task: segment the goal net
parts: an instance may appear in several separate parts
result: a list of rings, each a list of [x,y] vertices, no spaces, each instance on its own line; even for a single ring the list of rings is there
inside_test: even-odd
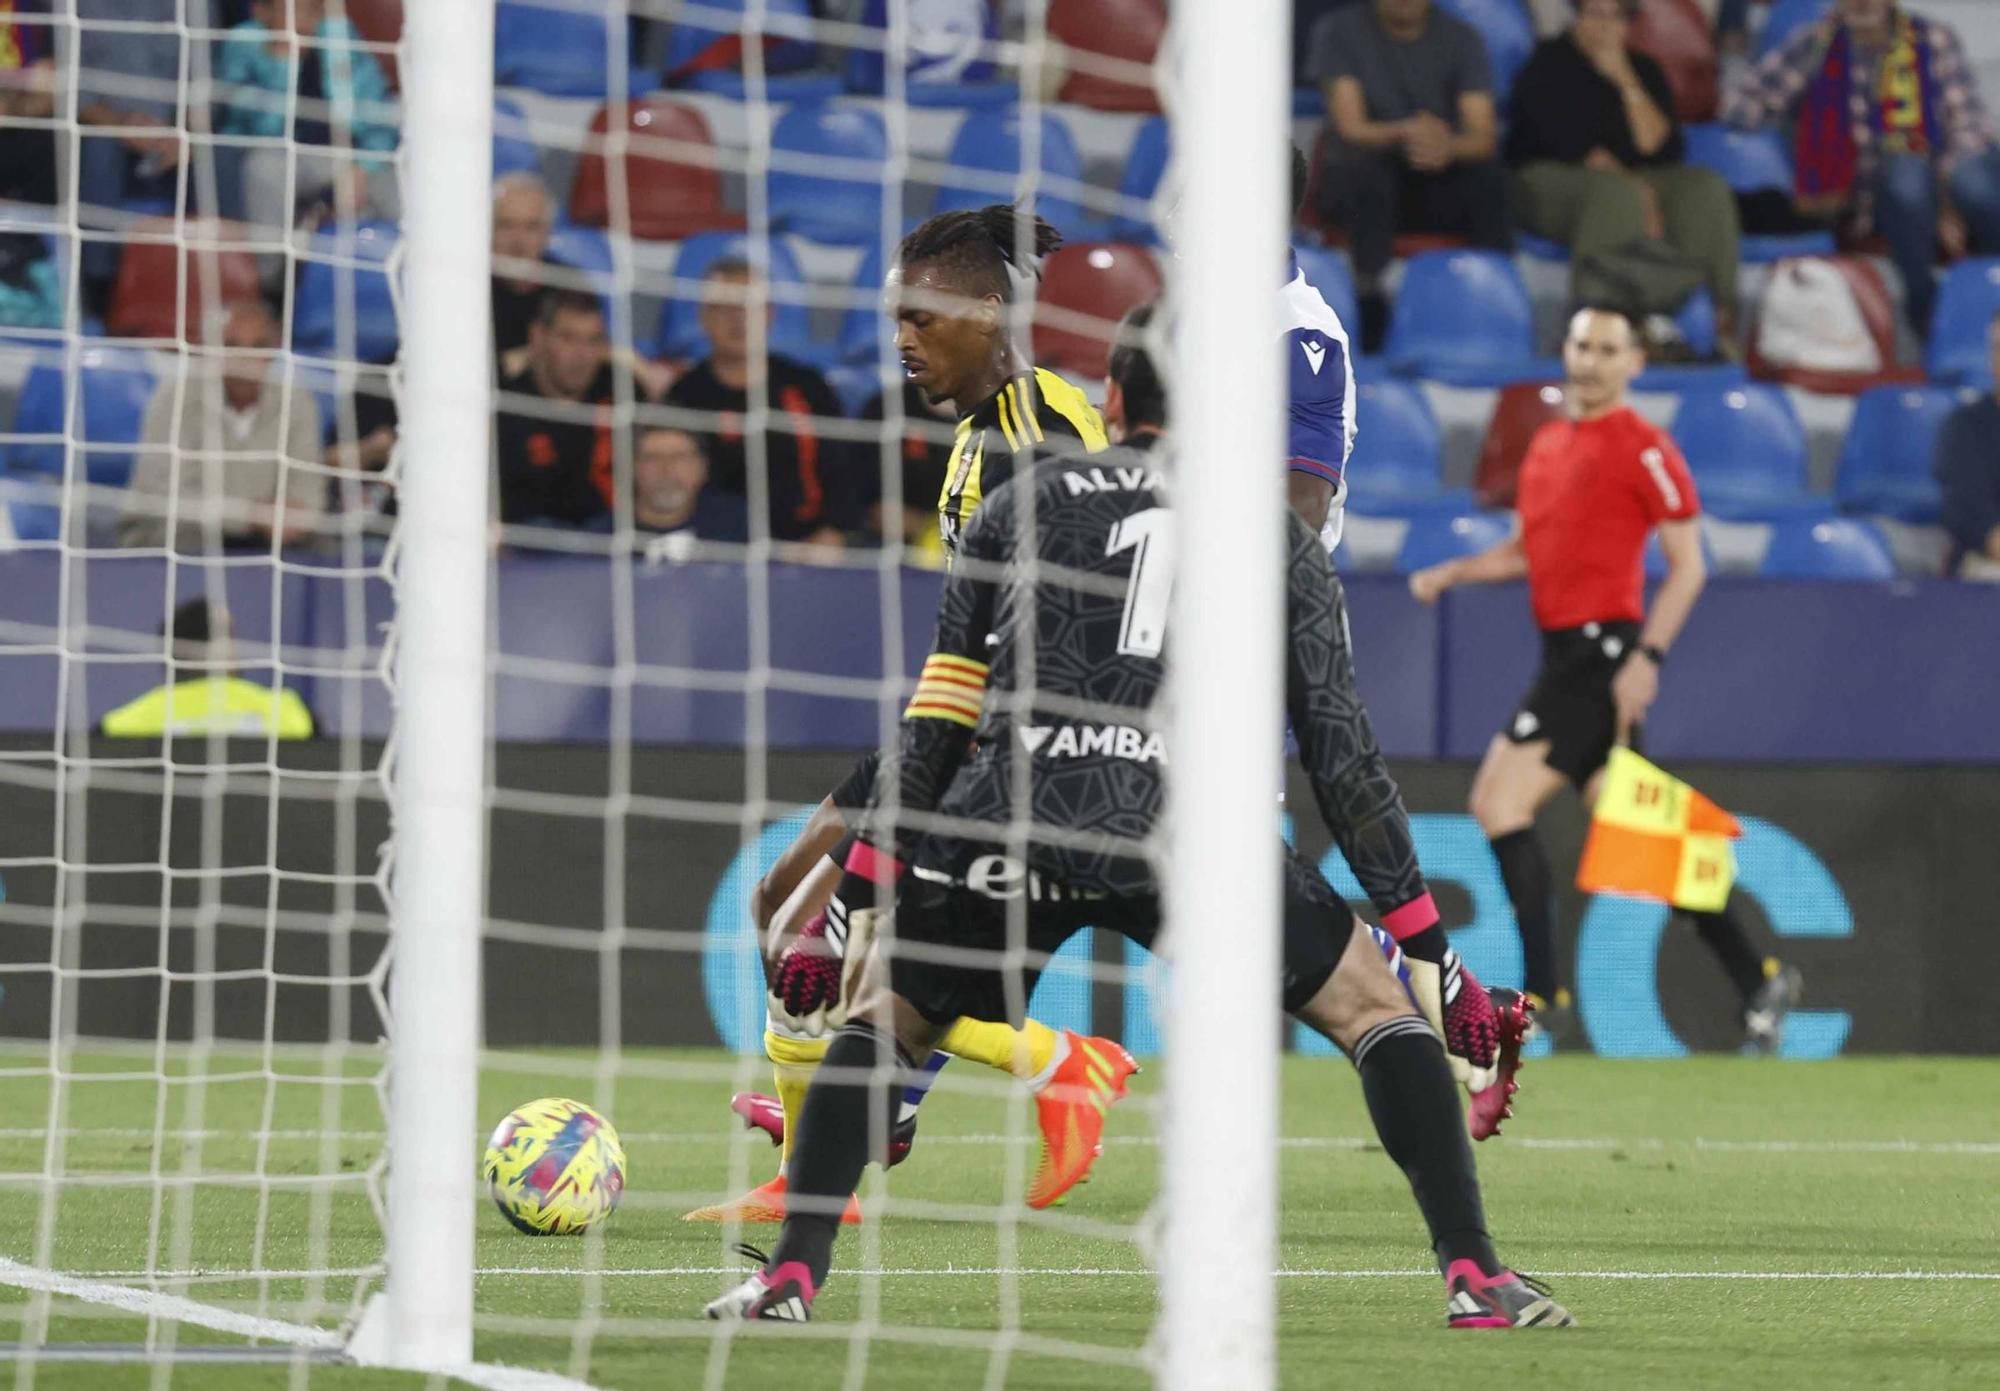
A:
[[[1175,932],[1175,971],[1107,932],[1084,932],[1048,962],[1027,1013],[1057,1031],[1118,1040],[1144,1067],[1086,1184],[1046,1211],[1026,1206],[1041,1147],[1033,1080],[962,1057],[935,1074],[908,1161],[868,1171],[807,1342],[746,1338],[700,1313],[777,1232],[731,1199],[766,1191],[781,1161],[750,1094],[777,1095],[758,920],[779,858],[866,750],[889,749],[930,641],[947,553],[938,535],[955,415],[904,384],[881,291],[900,238],[932,212],[1014,202],[1046,217],[1066,243],[1017,280],[1006,337],[1097,406],[1119,316],[1165,292],[1176,312],[1150,343],[1187,391],[1175,419],[1188,458],[1176,501],[1202,520],[1179,547],[1176,642],[1257,679],[1180,689],[1173,718],[1204,733],[1182,768],[1183,846],[1198,827],[1213,864],[1268,866],[1277,770],[1276,607],[1239,547],[1275,547],[1278,492],[1226,481],[1281,450],[1274,341],[1284,88],[1280,9],[1161,4],[962,0],[20,0],[0,4],[1,167],[35,170],[1,190],[0,360],[0,1318],[17,1388],[60,1384],[70,1362],[143,1361],[153,1385],[376,1385],[352,1361],[439,1370],[488,1386],[742,1386],[780,1375],[859,1385],[1257,1385],[1273,1376],[1276,952]],[[577,1237],[528,1238],[495,1209],[477,1175],[484,1138],[512,1109],[546,1096],[579,1100],[616,1125],[627,1160],[619,1209]],[[1257,872],[1172,881],[1184,918],[1275,924]]]

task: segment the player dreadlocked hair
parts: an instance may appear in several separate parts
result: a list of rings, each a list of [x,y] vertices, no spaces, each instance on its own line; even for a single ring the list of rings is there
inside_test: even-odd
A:
[[[1062,245],[1062,236],[1052,225],[1032,212],[1003,203],[977,209],[940,213],[927,219],[905,237],[898,248],[897,263],[907,268],[923,261],[939,265],[980,295],[996,294],[1005,302],[1013,299],[1009,268],[1033,275],[1036,268],[1022,265],[1017,258],[1022,248],[1030,248],[1038,260]]]

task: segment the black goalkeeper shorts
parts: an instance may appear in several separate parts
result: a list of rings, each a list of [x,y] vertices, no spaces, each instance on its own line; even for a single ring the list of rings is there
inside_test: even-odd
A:
[[[1639,639],[1639,624],[1621,621],[1543,632],[1542,663],[1531,686],[1512,717],[1504,735],[1517,745],[1549,740],[1547,763],[1581,790],[1606,763],[1616,739],[1616,709],[1611,690],[1613,680]],[[1633,748],[1640,746],[1636,727],[1630,735]]]
[[[1073,933],[1088,927],[1115,932],[1152,950],[1161,926],[1160,900],[1154,895],[1115,895],[1080,891],[1022,871],[1018,863],[976,847],[957,845],[919,859],[902,886],[893,918],[892,989],[934,1024],[945,1024],[961,1016],[1020,1025],[1043,966]],[[1347,947],[1355,921],[1353,911],[1312,866],[1288,847],[1285,853],[1281,1001],[1287,1013],[1297,1011],[1321,989]],[[1204,925],[1207,931],[1241,931],[1241,923]],[[941,849],[934,838],[926,850]]]

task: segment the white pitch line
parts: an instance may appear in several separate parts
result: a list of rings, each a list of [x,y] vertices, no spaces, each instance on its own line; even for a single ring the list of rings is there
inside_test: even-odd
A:
[[[2000,1271],[1888,1271],[1536,1270],[1535,1274],[1568,1279],[1643,1280],[1978,1282],[2000,1282]],[[1105,1267],[1007,1267],[953,1266],[940,1268],[900,1268],[858,1269],[844,1274],[890,1278],[1032,1277],[1151,1278],[1154,1273],[1145,1269]],[[586,1269],[578,1267],[494,1266],[478,1268],[481,1277],[544,1276],[597,1276],[607,1278],[653,1278],[741,1274],[746,1266],[703,1266]],[[101,1271],[88,1273],[89,1279],[141,1281],[299,1279],[315,1276],[360,1274],[373,1272],[190,1270],[186,1271]],[[1274,1272],[1281,1279],[1355,1279],[1436,1278],[1436,1271],[1423,1268],[1286,1268]],[[57,1278],[82,1279],[82,1274]]]

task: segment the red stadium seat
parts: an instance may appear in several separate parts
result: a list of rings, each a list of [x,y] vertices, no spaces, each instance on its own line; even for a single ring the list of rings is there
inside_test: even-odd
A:
[[[346,15],[362,39],[372,44],[394,44],[400,41],[404,22],[404,0],[343,0]],[[396,52],[384,49],[371,50],[392,89],[399,89],[398,62]]]
[[[1628,35],[1631,47],[1654,58],[1665,71],[1675,96],[1676,115],[1684,123],[1703,123],[1713,120],[1718,106],[1718,56],[1711,27],[1696,0],[1644,0]]]
[[[1036,363],[1095,382],[1105,377],[1112,337],[1118,320],[1132,307],[1158,295],[1164,282],[1152,255],[1139,246],[1116,243],[1081,243],[1060,248],[1046,260],[1035,313],[1034,342]]]
[[[246,231],[240,224],[218,220],[190,220],[178,226],[173,218],[143,218],[129,229],[133,240],[124,247],[106,322],[107,333],[117,337],[203,341],[206,314],[222,306],[260,296],[260,281],[254,256],[237,246]],[[212,287],[207,280],[212,271],[216,278]]]
[[[1167,20],[1165,0],[1052,0],[1046,21],[1051,36],[1086,59],[1108,59],[1148,66],[1154,62],[1163,38]],[[1162,110],[1156,90],[1150,82],[1134,83],[1093,71],[1075,70],[1074,64],[1059,92],[1058,100],[1104,111],[1157,113]]]
[[[1563,416],[1563,393],[1555,383],[1530,383],[1511,384],[1501,391],[1490,420],[1479,457],[1474,482],[1479,505],[1483,508],[1513,508],[1519,472],[1530,442],[1542,425]]]
[[[713,137],[707,119],[697,107],[667,99],[645,99],[628,102],[626,118],[630,141],[623,156],[632,235],[649,240],[678,240],[703,230],[741,230],[745,219],[723,207],[723,183]],[[592,138],[578,167],[570,199],[571,220],[583,226],[605,226],[609,224],[610,201],[604,140],[609,124],[609,106],[599,111],[591,126]]]

